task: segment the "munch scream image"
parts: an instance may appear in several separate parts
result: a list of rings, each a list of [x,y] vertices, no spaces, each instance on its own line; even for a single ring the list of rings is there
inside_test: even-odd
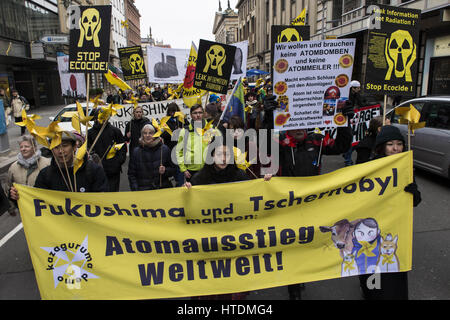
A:
[[[380,29],[373,29],[369,31],[368,48],[368,56],[366,68],[366,75],[364,91],[370,93],[411,96],[415,94],[417,66],[418,64],[418,51],[419,31],[418,24],[420,17],[420,11],[418,10],[385,6],[379,5],[372,13],[380,24]]]
[[[101,73],[106,73],[108,70],[111,24],[111,18],[112,6],[72,6],[70,19],[74,22],[70,29],[69,72],[84,73],[88,72]]]

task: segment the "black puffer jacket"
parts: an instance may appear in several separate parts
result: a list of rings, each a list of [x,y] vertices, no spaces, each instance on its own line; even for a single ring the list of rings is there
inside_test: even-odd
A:
[[[53,158],[50,165],[41,170],[36,179],[34,187],[44,189],[59,191],[71,191],[67,184],[70,180],[73,188],[76,180],[76,192],[109,192],[109,188],[108,181],[102,167],[89,160],[88,161],[86,156],[84,163],[76,174],[76,179],[74,181],[73,168],[69,168],[69,179],[67,176],[66,168],[62,166],[61,171]],[[62,171],[64,178],[61,174]]]
[[[96,143],[94,147],[93,152],[97,154],[101,159],[103,156],[102,165],[107,176],[112,176],[120,174],[122,171],[122,164],[125,162],[126,158],[127,149],[125,145],[117,152],[114,158],[110,159],[106,159],[106,155],[112,147],[114,143],[119,144],[126,142],[120,130],[109,123],[107,123],[100,137]],[[101,129],[102,125],[98,123],[96,123],[93,128],[89,129],[88,134],[88,148],[91,147]]]
[[[282,176],[299,177],[320,175],[320,170],[321,160],[323,155],[337,155],[345,152],[350,148],[352,140],[352,133],[350,127],[341,127],[337,129],[337,136],[335,140],[322,141],[323,136],[319,134],[309,134],[304,141],[298,143],[294,146],[285,142],[288,140],[286,134],[280,134],[280,175]]]
[[[168,178],[175,174],[176,170],[170,159],[170,151],[168,147],[161,142],[159,142],[156,146],[150,147],[140,146],[134,149],[131,155],[128,170],[128,177],[130,185],[130,189],[134,191],[150,190],[173,187]],[[160,184],[160,179],[159,168],[161,164],[165,167],[165,172],[162,176],[161,183],[162,181],[162,187]],[[161,154],[162,156],[162,163],[161,160]]]
[[[238,168],[234,165],[228,165],[225,169],[219,170],[213,165],[208,165],[206,164],[201,170],[192,177],[191,182],[192,185],[204,185],[226,183],[250,180],[246,173]]]

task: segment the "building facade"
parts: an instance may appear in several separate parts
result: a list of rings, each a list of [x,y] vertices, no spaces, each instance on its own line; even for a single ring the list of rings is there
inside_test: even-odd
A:
[[[135,0],[125,0],[125,17],[128,23],[127,42],[127,46],[141,46],[140,21],[141,16],[139,11],[135,5]]]
[[[238,33],[239,41],[249,40],[249,49],[248,68],[257,68],[270,72],[271,64],[271,39],[270,34],[272,25],[288,25],[306,6],[307,10],[306,24],[310,26],[311,40],[325,39],[329,37],[356,39],[355,62],[353,74],[353,78],[357,80],[363,80],[367,54],[366,44],[368,39],[369,12],[368,7],[375,4],[384,4],[393,6],[417,9],[421,9],[420,36],[420,51],[419,65],[417,77],[418,81],[416,96],[449,93],[450,56],[450,0],[444,0],[239,0],[236,6],[239,14],[238,25]]]
[[[230,7],[230,1],[228,0],[228,6],[226,10],[222,11],[221,1],[219,1],[219,9],[215,16],[213,28],[213,33],[215,36],[215,41],[221,43],[228,44],[232,44],[238,42],[238,13]]]
[[[30,103],[32,107],[56,104],[61,103],[59,83],[59,78],[56,60],[56,54],[57,46],[47,45],[41,41],[42,36],[60,34],[58,12],[57,0],[42,0],[38,1],[24,0],[2,0],[0,14],[0,87],[7,89],[17,89]]]

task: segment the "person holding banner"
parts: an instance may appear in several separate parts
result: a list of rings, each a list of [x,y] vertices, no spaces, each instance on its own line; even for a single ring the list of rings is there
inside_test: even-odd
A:
[[[172,187],[169,177],[174,176],[176,170],[170,158],[171,157],[169,148],[165,145],[160,137],[153,137],[156,131],[154,127],[150,124],[146,124],[141,131],[141,136],[139,140],[139,147],[134,149],[131,156],[128,171],[128,177],[131,191],[138,191],[162,189]]]
[[[344,153],[351,147],[352,137],[352,133],[349,122],[348,127],[341,127],[337,128],[337,135],[335,140],[323,135],[315,133],[308,135],[307,130],[290,130],[281,134],[279,139],[280,147],[279,156],[280,154],[280,166],[278,175],[285,177],[302,177],[320,175],[322,155],[336,155]],[[301,300],[301,284],[288,285],[289,296],[290,300]],[[353,106],[348,106],[342,110],[344,116],[353,117]]]
[[[50,159],[41,156],[41,151],[37,149],[37,145],[36,141],[32,136],[24,135],[19,138],[19,143],[20,151],[17,157],[17,161],[12,164],[8,169],[7,190],[11,189],[14,183],[16,183],[30,186],[34,186],[37,176],[42,169],[50,165]],[[15,216],[18,210],[15,203],[13,203],[9,210],[11,216]]]
[[[359,276],[360,284],[365,300],[408,300],[408,281],[406,272],[397,272],[395,273],[379,273],[380,279],[380,284],[379,288],[369,288],[369,284],[374,275],[372,274],[364,274]],[[381,128],[381,130],[376,137],[375,146],[375,156],[371,159],[374,160],[388,156],[397,154],[405,151],[405,139],[398,128],[390,125]],[[419,205],[421,201],[421,194],[415,181],[404,188],[405,192],[410,192],[413,196],[413,206],[415,207]]]
[[[64,132],[62,136],[62,142],[52,150],[53,158],[50,165],[41,170],[38,175],[35,182],[34,187],[49,190],[71,192],[109,192],[109,188],[107,179],[102,167],[96,164],[85,155],[83,163],[79,169],[73,175],[74,160],[77,149],[77,138],[72,132]],[[16,201],[20,198],[17,189],[12,187],[10,191],[10,198]]]

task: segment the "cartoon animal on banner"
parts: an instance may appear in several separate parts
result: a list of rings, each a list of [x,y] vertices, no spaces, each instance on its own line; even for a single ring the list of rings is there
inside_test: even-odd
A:
[[[335,247],[339,250],[340,255],[343,260],[341,266],[341,276],[344,277],[349,276],[358,275],[358,269],[356,264],[355,257],[352,253],[353,249],[353,234],[355,225],[361,221],[360,219],[350,222],[346,219],[344,219],[337,222],[332,226],[319,226],[320,231],[324,233],[331,232],[331,238]]]
[[[94,8],[89,8],[84,11],[81,18],[79,23],[80,29],[80,36],[78,44],[78,47],[83,47],[84,41],[93,41],[94,45],[96,48],[100,47],[100,43],[98,35],[101,29],[101,21],[100,14],[98,10]]]
[[[210,68],[216,71],[219,76],[223,76],[223,73],[222,68],[225,63],[227,58],[226,55],[225,50],[222,46],[218,45],[212,45],[208,51],[207,50],[206,59],[207,62],[203,70],[204,74],[208,72]]]
[[[395,253],[396,253],[397,248],[398,236],[396,236],[393,239],[391,234],[387,234],[385,238],[381,237],[381,248],[380,246],[381,254],[379,260],[377,264],[377,272],[399,272],[399,262],[397,257]]]
[[[400,79],[405,78],[406,82],[413,82],[411,71],[411,68],[416,59],[416,46],[410,33],[405,30],[397,30],[391,34],[390,38],[386,39],[385,52],[386,60],[389,67],[386,75],[385,80],[391,80],[393,71],[396,78]]]
[[[397,236],[393,239],[390,233],[383,239],[380,234],[380,230],[377,221],[371,217],[364,219],[358,219],[351,222],[346,219],[341,220],[337,222],[332,226],[320,226],[320,231],[324,233],[331,232],[331,239],[334,245],[338,250],[342,259],[341,268],[341,277],[353,276],[360,274],[368,274],[378,272],[398,272],[399,268],[399,261],[395,254],[397,247]]]

